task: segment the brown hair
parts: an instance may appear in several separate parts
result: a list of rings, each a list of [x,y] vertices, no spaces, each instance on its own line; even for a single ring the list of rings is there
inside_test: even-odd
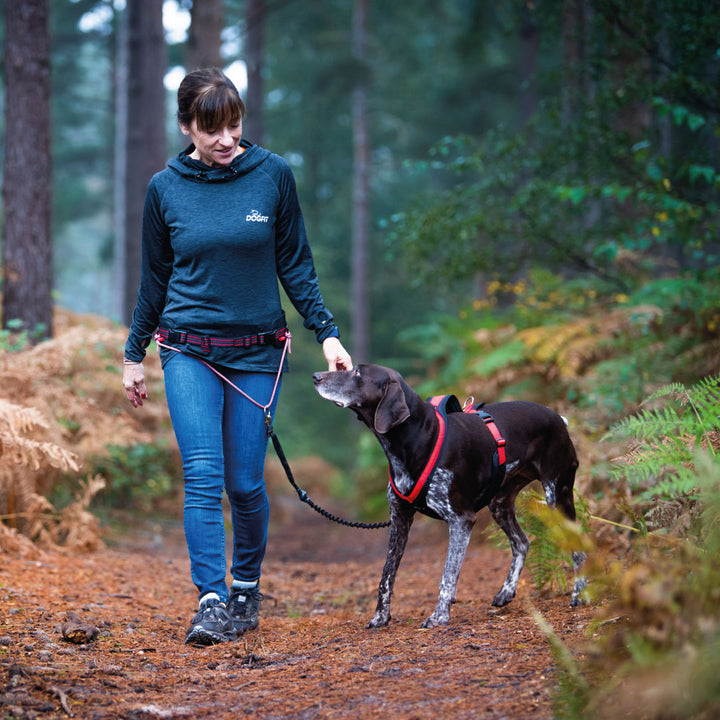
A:
[[[189,72],[185,77],[178,88],[178,122],[187,127],[195,120],[198,128],[203,131],[224,127],[242,120],[245,115],[245,106],[234,84],[220,69],[212,67]]]

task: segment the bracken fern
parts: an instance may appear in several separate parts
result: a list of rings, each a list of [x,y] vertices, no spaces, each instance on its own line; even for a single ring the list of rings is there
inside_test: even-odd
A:
[[[616,480],[624,477],[632,488],[640,491],[641,500],[657,496],[666,499],[681,496],[695,496],[697,491],[697,477],[693,457],[698,447],[706,450],[716,459],[720,436],[719,428],[720,408],[720,377],[705,378],[690,388],[677,382],[660,388],[646,402],[672,401],[677,405],[665,405],[641,412],[620,422],[610,430],[605,439],[631,439],[633,444],[625,455],[616,459],[612,475]]]

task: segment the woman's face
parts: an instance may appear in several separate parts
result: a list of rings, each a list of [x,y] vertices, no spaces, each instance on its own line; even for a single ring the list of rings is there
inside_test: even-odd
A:
[[[238,121],[221,128],[214,128],[210,130],[200,130],[197,125],[197,121],[193,120],[190,125],[180,124],[181,131],[185,135],[190,137],[195,147],[191,157],[213,167],[220,167],[229,165],[235,157],[244,151],[239,145],[242,134],[242,120]]]

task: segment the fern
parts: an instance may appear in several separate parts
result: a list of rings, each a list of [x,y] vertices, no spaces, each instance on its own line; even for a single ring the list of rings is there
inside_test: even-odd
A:
[[[634,489],[640,490],[640,500],[658,496],[665,499],[683,496],[694,496],[697,492],[697,480],[694,462],[694,453],[699,448],[706,448],[712,457],[717,458],[716,445],[720,411],[720,377],[703,379],[690,388],[678,382],[661,387],[648,399],[647,403],[660,401],[676,403],[641,412],[616,424],[604,439],[632,439],[636,442],[622,458],[616,458],[612,476],[616,480],[624,477]]]
[[[556,541],[548,531],[548,526],[545,520],[538,512],[544,505],[544,501],[539,494],[532,492],[520,496],[516,505],[520,519],[526,532],[533,540],[526,562],[526,566],[531,576],[534,585],[538,590],[549,589],[555,589],[561,593],[567,592],[568,586],[566,571],[566,559],[561,549]]]

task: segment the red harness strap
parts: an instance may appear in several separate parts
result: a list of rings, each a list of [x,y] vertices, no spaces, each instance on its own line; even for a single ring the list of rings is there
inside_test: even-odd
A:
[[[389,473],[390,483],[396,495],[402,499],[410,503],[414,502],[420,494],[425,484],[434,470],[445,436],[445,419],[436,407],[435,411],[439,426],[438,433],[433,449],[426,465],[421,475],[415,484],[410,494],[406,496],[400,493],[395,484],[391,473]]]
[[[496,443],[498,455],[498,460],[500,465],[504,465],[506,461],[506,454],[505,447],[506,443],[492,417],[488,417],[483,419],[494,438]]]

